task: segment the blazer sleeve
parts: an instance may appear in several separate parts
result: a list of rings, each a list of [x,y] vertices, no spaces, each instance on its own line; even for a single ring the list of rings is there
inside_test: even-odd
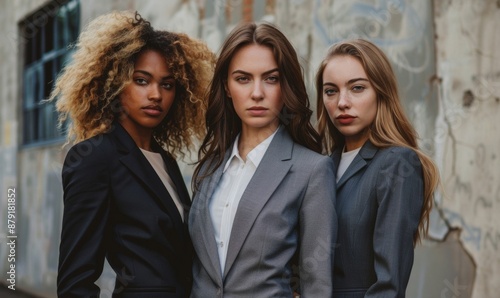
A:
[[[110,181],[109,168],[109,157],[102,151],[105,144],[95,145],[87,140],[72,147],[67,154],[63,167],[62,176],[64,195],[64,209],[61,238],[57,284],[58,297],[98,297],[100,290],[95,283],[102,272],[106,250],[105,242],[108,237],[108,220],[110,212],[109,199],[109,185]]]
[[[405,297],[406,289],[413,263],[414,253],[413,237],[418,227],[423,201],[423,180],[422,167],[418,156],[413,150],[400,147],[391,148],[385,159],[378,175],[376,189],[378,204],[373,240],[374,254],[374,267],[377,280],[368,290],[365,297]]]
[[[300,295],[305,298],[314,297],[332,297],[332,281],[333,259],[334,253],[333,248],[336,241],[337,233],[337,216],[335,210],[335,182],[333,170],[334,166],[331,158],[324,156],[313,166],[303,201],[301,206],[299,218],[300,224],[300,252],[299,257],[300,279]]]

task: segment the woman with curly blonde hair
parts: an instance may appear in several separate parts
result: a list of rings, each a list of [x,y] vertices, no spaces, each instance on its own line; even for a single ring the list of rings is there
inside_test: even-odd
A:
[[[406,116],[400,101],[395,74],[388,59],[381,49],[367,40],[357,39],[337,43],[330,48],[317,73],[316,80],[319,131],[326,149],[332,156],[336,171],[336,190],[337,200],[336,205],[339,227],[333,274],[334,297],[404,297],[413,264],[414,247],[427,232],[429,216],[433,203],[433,194],[439,182],[438,170],[431,159],[418,148],[417,133]]]
[[[183,34],[155,30],[138,13],[114,12],[94,19],[80,35],[72,63],[63,69],[51,96],[51,100],[57,99],[57,109],[61,113],[60,122],[70,120],[68,139],[77,143],[67,153],[62,172],[64,195],[64,213],[60,249],[58,280],[58,297],[98,297],[100,290],[94,283],[101,274],[105,257],[117,275],[113,297],[188,297],[191,286],[191,270],[192,248],[186,224],[191,201],[174,156],[193,146],[193,137],[202,137],[204,132],[204,92],[213,72],[214,56],[206,45]]]

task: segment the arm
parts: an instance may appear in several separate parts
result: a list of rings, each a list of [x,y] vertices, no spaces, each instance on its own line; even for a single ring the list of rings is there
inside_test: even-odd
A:
[[[334,167],[333,162],[330,158],[325,156],[315,164],[310,177],[300,211],[300,254],[299,258],[300,276],[300,287],[301,297],[307,298],[312,297],[331,297],[332,293],[332,275],[334,250],[333,250],[337,235],[337,217],[335,209],[335,180],[333,171]]]
[[[60,248],[57,291],[59,297],[98,297],[100,291],[94,282],[101,276],[105,255],[105,239],[109,239],[107,235],[109,211],[109,177],[108,158],[102,151],[102,146],[93,145],[88,141],[76,145],[67,153],[62,172],[64,196],[64,210]]]
[[[414,255],[413,236],[418,226],[423,200],[423,185],[421,164],[416,153],[410,149],[398,147],[386,150],[391,150],[386,156],[377,179],[377,191],[378,208],[373,237],[374,257],[374,267],[377,278],[377,282],[368,289],[365,297],[405,297],[406,288],[412,268]]]

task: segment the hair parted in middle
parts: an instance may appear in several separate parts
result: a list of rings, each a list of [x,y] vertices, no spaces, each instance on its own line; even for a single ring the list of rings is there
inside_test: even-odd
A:
[[[223,161],[225,151],[231,146],[242,128],[242,124],[224,88],[228,78],[228,70],[232,59],[239,49],[245,46],[254,44],[267,47],[271,50],[278,66],[279,79],[284,107],[277,116],[295,142],[317,152],[321,152],[321,146],[319,136],[310,121],[313,111],[309,108],[310,104],[303,77],[302,69],[295,50],[292,45],[282,32],[270,23],[242,23],[232,30],[222,45],[218,59],[216,63],[213,79],[210,85],[208,96],[208,106],[206,116],[207,134],[201,146],[199,153],[199,160],[193,176],[193,180],[195,187],[198,180],[213,173]],[[200,171],[205,164],[210,169],[204,173],[203,177],[199,177]]]
[[[102,15],[91,21],[79,36],[72,62],[64,68],[56,83],[49,100],[57,99],[56,107],[60,114],[60,125],[69,117],[68,142],[78,142],[110,130],[112,122],[116,120],[126,111],[120,106],[119,95],[127,84],[131,83],[135,62],[140,54],[147,50],[157,51],[165,57],[168,67],[176,82],[176,92],[174,102],[167,115],[160,125],[154,129],[153,136],[170,154],[182,153],[181,149],[190,148],[193,144],[193,136],[202,139],[205,133],[204,116],[206,106],[205,99],[206,89],[212,76],[216,57],[203,42],[189,37],[185,34],[156,30],[136,12],[121,11]]]
[[[330,48],[325,58],[321,63],[316,75],[317,106],[318,130],[322,139],[322,143],[329,154],[337,148],[344,146],[344,137],[330,119],[323,102],[323,74],[328,63],[334,56],[352,56],[360,62],[376,92],[377,108],[375,119],[369,128],[369,141],[378,148],[385,148],[391,146],[400,146],[410,148],[416,152],[422,164],[424,183],[424,201],[418,230],[414,237],[414,244],[427,234],[430,212],[433,205],[434,192],[439,182],[439,174],[436,165],[426,154],[419,149],[417,141],[418,135],[411,123],[408,119],[401,103],[395,74],[387,57],[381,49],[369,41],[362,39],[355,39],[337,43]]]

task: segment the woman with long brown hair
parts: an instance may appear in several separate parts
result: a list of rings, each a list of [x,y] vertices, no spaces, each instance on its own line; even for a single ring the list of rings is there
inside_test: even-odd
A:
[[[404,297],[413,262],[414,246],[427,232],[429,213],[433,204],[433,193],[439,181],[438,171],[432,160],[418,148],[416,132],[407,118],[400,102],[395,75],[385,54],[374,44],[366,40],[359,39],[341,42],[332,46],[317,71],[316,82],[319,132],[326,150],[331,154],[336,167],[337,195],[337,209],[339,221],[338,245],[335,251],[335,264],[333,272],[334,297]]]
[[[320,154],[319,136],[310,123],[311,112],[301,70],[295,50],[283,34],[274,26],[267,24],[244,23],[235,28],[229,35],[222,46],[209,92],[206,121],[207,133],[200,150],[200,160],[193,177],[195,191],[189,219],[189,228],[196,254],[194,261],[192,297],[291,297],[298,286],[303,297],[331,297],[332,245],[336,238],[335,197],[334,183],[328,180],[333,176],[333,164],[330,158]]]

